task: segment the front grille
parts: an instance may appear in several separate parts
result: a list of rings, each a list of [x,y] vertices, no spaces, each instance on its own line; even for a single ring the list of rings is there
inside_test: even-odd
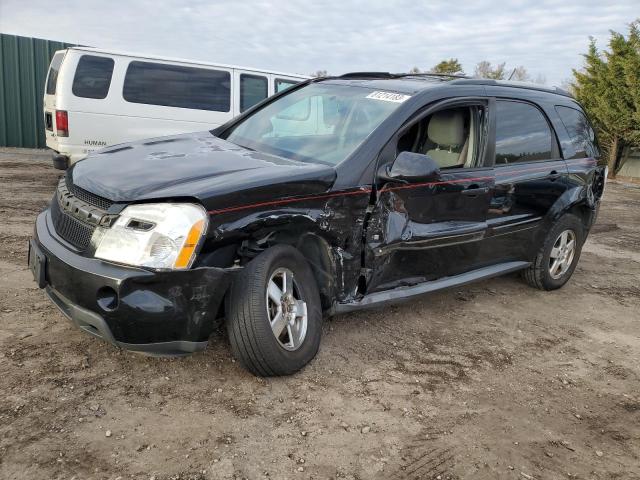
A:
[[[69,192],[77,198],[90,205],[104,210],[108,210],[114,202],[94,194],[83,189],[75,185],[71,182],[67,180],[66,185]]]
[[[57,234],[65,240],[83,252],[88,247],[95,227],[87,224],[78,220],[60,209],[57,193],[52,200],[50,210],[54,228]]]

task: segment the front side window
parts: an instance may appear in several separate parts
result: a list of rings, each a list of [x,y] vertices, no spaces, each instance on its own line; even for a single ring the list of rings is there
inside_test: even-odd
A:
[[[283,91],[297,84],[298,82],[292,80],[276,78],[275,81],[275,93],[277,93],[281,91]]]
[[[300,161],[336,165],[345,159],[409,96],[396,93],[374,91],[368,88],[324,83],[310,84],[281,97],[259,110],[242,121],[222,137],[243,147]]]
[[[243,112],[268,97],[268,81],[267,77],[258,75],[240,74],[240,111]]]
[[[75,96],[84,98],[99,99],[105,99],[108,93],[114,67],[114,61],[112,58],[88,55],[83,55],[80,59],[77,66],[72,86],[72,91]]]
[[[481,146],[480,142],[484,129],[485,109],[479,106],[452,108],[438,111],[416,122],[399,140],[397,146],[397,153],[404,151],[429,155],[438,164],[441,169],[452,168],[470,168],[479,166]]]
[[[125,77],[123,91],[123,96],[126,101],[135,103],[193,109],[226,112],[230,111],[231,76],[229,72],[216,70],[140,61],[133,61],[129,64]]]
[[[64,57],[64,53],[61,52],[54,55],[51,62],[47,79],[46,90],[46,94],[51,95],[56,94],[56,88],[59,71],[62,61]]]
[[[561,106],[556,106],[556,111],[560,117],[570,137],[576,153],[571,158],[579,158],[594,157],[598,155],[594,144],[595,136],[593,131],[585,115],[581,112],[573,108]]]
[[[552,136],[550,128],[545,118],[538,108],[526,103],[510,101],[497,101],[497,109],[495,161],[495,165],[550,159],[552,155]]]

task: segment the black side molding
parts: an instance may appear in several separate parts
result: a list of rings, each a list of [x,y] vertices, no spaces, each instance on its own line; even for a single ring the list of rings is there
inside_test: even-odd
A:
[[[408,287],[400,287],[390,290],[373,293],[365,296],[359,301],[347,303],[337,303],[332,310],[332,314],[346,313],[368,308],[373,308],[393,303],[398,303],[409,299],[416,296],[444,289],[458,286],[524,269],[530,266],[530,262],[520,261],[513,261],[485,267],[469,272],[432,281],[422,283]]]

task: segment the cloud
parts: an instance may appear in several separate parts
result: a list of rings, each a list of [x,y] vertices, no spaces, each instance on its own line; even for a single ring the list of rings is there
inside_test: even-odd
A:
[[[533,76],[544,75],[550,83],[558,84],[583,63],[580,54],[586,51],[589,36],[594,36],[604,46],[610,30],[624,31],[638,13],[637,0],[621,0],[613,4],[593,0],[558,2],[549,0],[505,0],[498,2],[482,0],[467,6],[461,2],[371,1],[320,0],[314,1],[221,0],[217,1],[187,0],[109,2],[88,0],[69,0],[53,4],[40,0],[0,0],[0,32],[60,40],[99,47],[304,73],[325,69],[334,74],[361,70],[406,71],[415,66],[425,69],[448,57],[457,57],[470,74],[478,61],[486,59],[495,63],[506,62],[508,67],[524,65]]]

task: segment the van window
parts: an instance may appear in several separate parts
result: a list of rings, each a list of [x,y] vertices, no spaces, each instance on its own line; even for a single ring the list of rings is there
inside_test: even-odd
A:
[[[522,102],[506,101],[497,101],[496,137],[495,160],[495,165],[548,159],[552,158],[552,136],[550,128],[545,118],[538,108]]]
[[[258,75],[240,74],[240,111],[243,112],[268,97],[268,81],[266,77]]]
[[[114,65],[114,61],[112,58],[88,55],[83,55],[80,59],[77,66],[72,86],[72,91],[75,96],[84,98],[99,99],[105,99],[108,93],[111,81]]]
[[[275,93],[285,90],[297,84],[298,82],[291,80],[276,78],[275,81]]]
[[[225,112],[230,111],[230,72],[223,71],[141,61],[133,61],[129,64],[125,77],[123,91],[123,97],[127,102],[173,107]]]
[[[577,109],[563,106],[556,106],[556,111],[560,117],[571,139],[576,153],[571,157],[564,156],[566,158],[584,158],[597,156],[597,152],[594,143],[595,135],[585,115]]]
[[[51,62],[48,75],[46,87],[46,94],[51,95],[56,94],[56,87],[58,75],[61,64],[65,53],[61,52],[54,55]]]

